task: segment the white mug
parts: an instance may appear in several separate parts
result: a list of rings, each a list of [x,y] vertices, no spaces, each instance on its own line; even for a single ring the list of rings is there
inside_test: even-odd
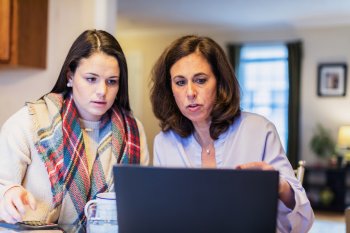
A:
[[[96,195],[96,199],[88,201],[85,206],[84,211],[85,215],[87,219],[88,220],[92,219],[99,220],[111,221],[112,220],[116,221],[117,219],[116,199],[115,192],[106,192],[104,193],[100,193]]]

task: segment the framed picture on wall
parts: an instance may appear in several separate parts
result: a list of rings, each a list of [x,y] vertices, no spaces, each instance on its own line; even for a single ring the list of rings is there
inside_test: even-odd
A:
[[[318,67],[318,85],[317,92],[318,96],[345,96],[346,94],[346,87],[347,69],[347,65],[344,63],[328,63],[330,64],[324,63],[326,64],[319,64]]]

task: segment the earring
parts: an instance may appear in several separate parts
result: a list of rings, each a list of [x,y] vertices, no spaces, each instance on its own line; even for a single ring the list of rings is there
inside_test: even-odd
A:
[[[67,84],[67,87],[72,87],[72,84],[70,80]]]

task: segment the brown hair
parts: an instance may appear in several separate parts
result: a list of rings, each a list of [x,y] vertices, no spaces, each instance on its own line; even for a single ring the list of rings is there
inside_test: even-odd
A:
[[[182,137],[186,137],[193,133],[194,129],[192,122],[181,113],[175,101],[171,87],[171,82],[170,69],[178,60],[195,52],[199,52],[209,63],[216,78],[217,82],[217,97],[211,115],[210,135],[213,139],[217,139],[219,135],[225,132],[233,122],[235,117],[240,114],[240,91],[238,81],[228,60],[222,48],[211,38],[188,35],[175,40],[162,54],[156,63],[152,70],[151,89],[151,95],[150,97],[154,114],[160,121],[160,126],[163,131],[173,130]]]
[[[90,57],[93,54],[97,52],[102,52],[108,55],[112,56],[116,58],[119,64],[120,74],[119,85],[119,90],[115,100],[115,103],[118,107],[127,111],[130,111],[129,97],[128,92],[128,75],[126,59],[122,49],[120,45],[116,39],[112,35],[105,31],[101,30],[87,30],[80,34],[77,38],[72,45],[69,51],[62,67],[58,78],[55,85],[51,91],[51,92],[56,93],[67,93],[71,91],[71,87],[67,87],[68,78],[67,77],[67,72],[70,71],[74,74],[78,66],[81,59]]]

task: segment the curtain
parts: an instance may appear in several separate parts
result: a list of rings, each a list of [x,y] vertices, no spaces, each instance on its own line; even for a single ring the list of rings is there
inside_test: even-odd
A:
[[[299,158],[299,134],[300,96],[301,85],[300,87],[301,80],[302,48],[302,42],[298,41],[296,42],[287,43],[288,55],[288,63],[289,85],[289,92],[288,115],[288,131],[287,154],[289,160],[294,168],[297,167]]]
[[[238,80],[239,71],[240,55],[240,51],[242,46],[239,44],[229,44],[227,47],[228,52],[228,56],[229,60],[230,61],[234,71],[237,78]]]

